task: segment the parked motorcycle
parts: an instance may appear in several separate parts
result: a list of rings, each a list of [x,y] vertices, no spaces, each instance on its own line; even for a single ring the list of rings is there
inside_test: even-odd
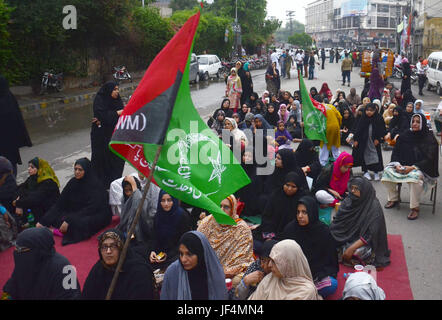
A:
[[[130,82],[132,82],[132,78],[127,69],[125,66],[119,66],[117,67],[113,67],[113,78],[118,82],[121,80],[130,80]]]
[[[61,73],[55,74],[52,69],[48,71],[44,72],[41,83],[40,95],[45,94],[43,93],[47,92],[48,88],[55,88],[56,91],[59,92],[63,90],[63,73]]]

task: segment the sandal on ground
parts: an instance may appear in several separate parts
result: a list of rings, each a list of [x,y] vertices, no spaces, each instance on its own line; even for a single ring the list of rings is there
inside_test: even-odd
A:
[[[389,209],[395,207],[398,203],[398,201],[388,201],[384,207],[384,208]]]
[[[416,220],[418,217],[419,213],[419,209],[417,208],[413,208],[407,218],[409,219],[407,220]]]

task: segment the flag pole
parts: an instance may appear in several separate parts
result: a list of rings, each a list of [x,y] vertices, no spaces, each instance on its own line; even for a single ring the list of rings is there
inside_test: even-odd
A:
[[[163,146],[159,145],[157,149],[156,153],[149,176],[147,178],[147,183],[143,192],[142,198],[140,203],[137,209],[136,214],[130,228],[128,233],[121,253],[119,259],[111,284],[109,288],[106,296],[106,300],[110,300],[112,296],[114,290],[120,273],[127,254],[127,252],[133,233],[134,235],[135,228],[141,215],[141,212],[148,192],[159,157]]]

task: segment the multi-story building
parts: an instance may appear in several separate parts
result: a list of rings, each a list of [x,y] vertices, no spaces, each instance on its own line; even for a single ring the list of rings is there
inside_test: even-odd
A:
[[[385,47],[396,49],[399,42],[396,30],[401,18],[406,11],[408,3],[404,0],[399,1],[393,0],[319,0],[309,4],[306,10],[306,32],[316,39],[318,47],[343,47],[348,49],[356,47],[360,48],[371,47],[374,42],[378,42],[380,47]]]
[[[411,46],[411,54],[414,62],[418,56],[428,57],[431,52],[438,51],[442,51],[442,2],[439,0],[412,0],[411,4],[412,6],[412,11],[414,15],[414,21],[412,21]]]
[[[169,0],[157,0],[150,4],[149,4],[150,6],[159,8],[160,12],[160,15],[163,17],[170,17],[172,14],[172,10],[169,6],[171,1]]]

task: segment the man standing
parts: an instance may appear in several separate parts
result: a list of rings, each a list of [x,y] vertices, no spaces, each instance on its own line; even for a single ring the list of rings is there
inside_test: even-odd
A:
[[[418,77],[419,95],[422,96],[424,95],[422,91],[425,84],[427,78],[426,73],[428,69],[428,64],[424,64],[423,62],[424,60],[422,56],[419,56],[418,60],[420,61],[416,64],[416,65]]]
[[[314,51],[311,51],[309,58],[308,64],[309,66],[309,76],[308,80],[313,80],[314,78],[315,59],[314,55]]]
[[[304,77],[305,79],[308,75],[308,69],[310,57],[310,53],[308,51],[304,50],[304,63],[303,61],[304,67]]]
[[[346,79],[347,77],[348,81],[348,87],[350,87],[350,76],[353,66],[352,60],[349,57],[349,53],[346,52],[345,55],[345,59],[342,61],[341,68],[343,80],[343,85],[345,85]]]
[[[336,59],[336,63],[340,62],[339,61],[340,55],[338,48],[337,47],[335,54]]]
[[[325,49],[323,47],[321,50],[322,67],[323,71],[325,68],[325,65],[324,67],[325,63],[326,57]]]
[[[293,64],[294,64],[293,59],[291,54],[287,53],[287,56],[285,62],[285,72],[288,79],[290,79],[291,78],[290,71]]]
[[[333,63],[334,59],[334,51],[332,47],[329,53],[329,60],[330,58],[329,62],[332,63]]]
[[[284,79],[286,76],[286,63],[287,57],[286,50],[283,50],[283,52],[281,56],[280,57],[281,74],[281,75]]]
[[[299,69],[300,76],[303,76],[303,67],[304,55],[301,50],[298,50],[296,53],[295,59],[296,61],[298,71]]]

